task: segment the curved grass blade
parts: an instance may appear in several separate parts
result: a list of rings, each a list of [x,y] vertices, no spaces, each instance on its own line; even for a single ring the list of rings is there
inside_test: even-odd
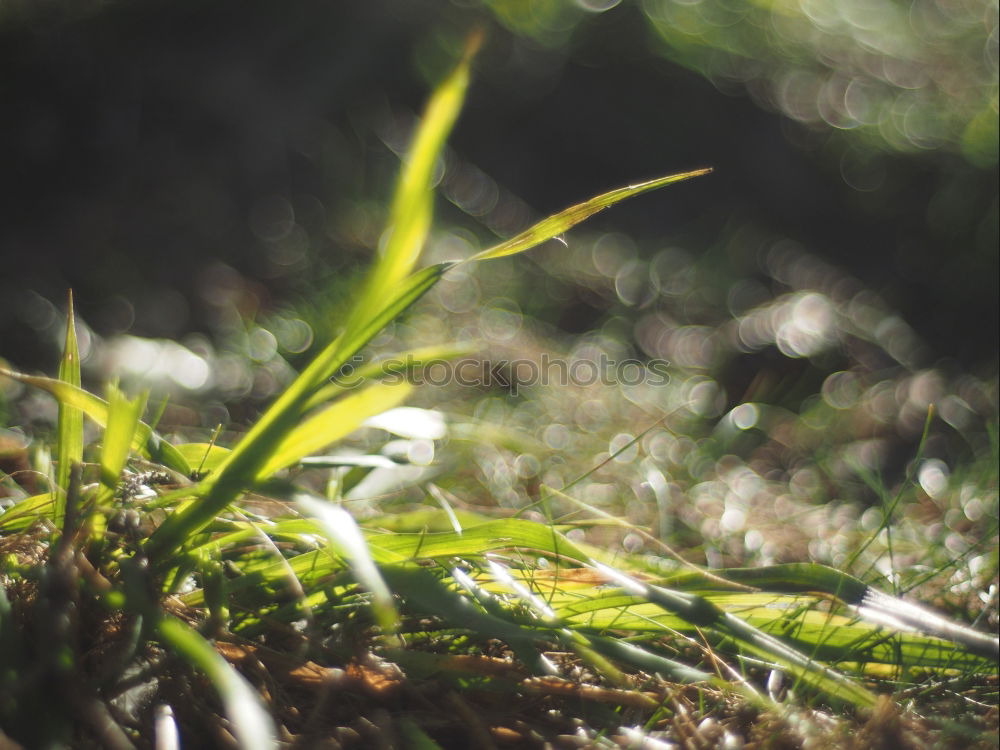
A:
[[[259,471],[255,481],[263,481],[279,470],[294,464],[304,457],[346,436],[362,425],[365,420],[397,406],[411,393],[413,387],[404,381],[397,383],[376,383],[364,389],[346,396],[327,407],[291,430],[279,444],[273,448],[270,457]]]
[[[27,497],[0,514],[0,531],[7,532],[14,532],[23,531],[30,527],[40,515],[45,515],[54,505],[53,492]]]
[[[623,200],[667,185],[710,173],[710,167],[663,177],[610,191],[568,208],[554,215],[540,221],[528,229],[497,245],[482,251],[470,257],[467,261],[475,261],[492,259],[520,253],[562,234],[572,227],[593,215]]]
[[[80,408],[64,401],[59,401],[57,436],[58,441],[54,517],[55,524],[61,527],[65,506],[65,493],[68,487],[71,466],[82,462],[84,444],[83,427],[83,413]],[[58,379],[77,388],[81,388],[81,370],[79,349],[76,330],[72,291],[69,291],[68,296],[66,331],[63,355],[59,365]]]
[[[276,737],[272,720],[260,703],[258,695],[247,683],[204,638],[188,626],[171,617],[162,617],[157,624],[157,634],[164,644],[177,653],[209,678],[221,697],[234,734],[243,750],[272,750],[277,747]]]
[[[584,553],[563,536],[547,526],[531,521],[511,518],[493,521],[464,528],[460,533],[454,531],[424,534],[406,533],[381,534],[373,532],[368,533],[368,543],[377,559],[386,562],[404,559],[439,559],[446,560],[453,557],[480,558],[491,552],[495,553],[516,549],[523,555],[527,553],[532,561],[539,555],[581,561],[588,559]]]
[[[77,386],[56,379],[28,375],[0,367],[0,376],[4,376],[46,391],[60,402],[78,408],[95,422],[103,427],[107,427],[108,417],[108,404],[102,399]],[[174,446],[160,436],[147,424],[139,421],[136,427],[133,447],[151,459],[185,475],[190,474],[191,467]]]
[[[341,508],[299,492],[294,499],[302,511],[318,520],[327,538],[339,554],[346,559],[354,577],[361,586],[371,593],[373,598],[372,607],[377,621],[386,634],[398,630],[399,619],[390,590],[375,564],[360,530],[352,516]]]

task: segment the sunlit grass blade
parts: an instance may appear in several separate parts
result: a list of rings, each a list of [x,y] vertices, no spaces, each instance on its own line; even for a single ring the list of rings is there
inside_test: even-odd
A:
[[[721,572],[727,579],[748,583],[768,591],[794,592],[798,591],[819,592],[830,595],[855,608],[860,616],[896,630],[912,630],[960,644],[974,653],[995,659],[1000,655],[1000,640],[992,634],[983,633],[943,617],[925,607],[885,593],[849,575],[830,567],[813,563],[794,563],[755,569],[750,568],[732,569]]]
[[[275,444],[280,442],[299,420],[315,389],[330,377],[392,320],[411,305],[433,286],[451,264],[443,263],[422,269],[407,279],[395,290],[376,317],[360,329],[346,331],[314,360],[253,426],[199,488],[200,501],[187,505],[167,518],[148,541],[147,552],[153,562],[182,545],[190,535],[204,526],[253,482],[263,466],[269,461]]]
[[[674,183],[710,173],[711,168],[707,168],[663,177],[610,191],[568,208],[554,215],[540,221],[528,229],[505,241],[472,256],[469,261],[486,260],[516,254],[522,252],[560,235],[589,217],[625,199]]]
[[[78,407],[65,401],[59,401],[57,440],[57,470],[56,477],[54,519],[57,526],[61,526],[65,503],[65,494],[69,481],[70,469],[73,464],[82,462],[84,444],[83,425],[83,411]],[[66,325],[66,333],[63,353],[57,379],[77,388],[81,388],[81,368],[72,293],[69,291]]]
[[[719,591],[715,581],[686,574],[657,581],[658,586],[698,595],[720,609],[771,635],[778,637],[799,651],[828,664],[856,663],[864,673],[894,674],[913,669],[932,671],[960,667],[973,670],[992,669],[992,659],[972,653],[955,643],[859,619],[847,606],[830,611],[829,598],[811,594],[791,594],[768,592]],[[591,634],[612,630],[633,632],[636,637],[652,636],[665,630],[695,635],[698,627],[673,611],[660,607],[645,596],[615,590],[594,582],[593,578],[569,570],[541,571],[523,571],[524,578],[549,604],[558,616],[575,628]]]
[[[366,419],[396,406],[410,394],[412,387],[406,381],[395,383],[377,383],[344,397],[323,409],[291,430],[280,443],[272,448],[271,455],[256,477],[257,481],[263,481],[277,471],[295,463],[300,459],[346,436],[362,425]]]
[[[0,376],[4,376],[48,392],[60,402],[77,408],[99,425],[106,426],[108,421],[108,404],[102,399],[77,386],[56,379],[28,375],[0,367]],[[172,469],[186,475],[190,473],[191,468],[181,454],[175,450],[173,445],[161,437],[148,425],[140,421],[136,427],[134,448],[141,451],[152,460],[158,461]]]
[[[233,731],[242,750],[272,750],[277,747],[273,722],[268,714],[261,705],[258,695],[250,686],[201,635],[186,625],[171,617],[162,617],[157,624],[157,634],[164,644],[177,653],[209,678],[221,697]]]
[[[629,592],[674,613],[697,628],[712,629],[733,639],[739,647],[777,662],[807,685],[838,701],[858,706],[874,706],[875,696],[850,678],[818,662],[787,644],[725,611],[703,597],[685,592],[672,591],[658,586],[642,583],[606,565],[597,564],[596,568],[613,582]]]
[[[403,163],[390,209],[384,245],[348,320],[348,329],[358,325],[381,305],[382,298],[412,271],[419,257],[431,226],[433,202],[433,181],[436,164],[461,109],[469,82],[471,60],[481,43],[481,33],[469,37],[462,59],[453,71],[434,91],[427,105]]]
[[[435,533],[406,534],[402,533],[380,534],[373,532],[369,534],[368,540],[376,559],[390,561],[402,558],[417,559],[447,559],[451,557],[481,557],[487,553],[520,550],[528,554],[530,560],[535,560],[539,555],[575,561],[587,560],[587,556],[569,540],[543,524],[519,519],[502,519],[464,528],[460,533],[452,531]],[[383,559],[380,554],[389,555]]]
[[[184,443],[173,446],[180,453],[193,469],[203,475],[215,470],[231,453],[230,449],[210,443]]]
[[[314,359],[310,364],[242,438],[219,468],[216,477],[231,476],[236,481],[251,481],[269,457],[272,446],[301,418],[307,406],[316,405],[313,396],[315,389],[334,376],[339,369],[383,328],[418,299],[435,284],[451,264],[437,264],[416,273],[395,290],[377,316],[357,330],[347,330]]]
[[[45,515],[54,508],[53,493],[46,493],[26,498],[0,514],[0,531],[11,533],[24,530],[31,526],[40,515]]]
[[[346,559],[357,582],[373,596],[372,607],[376,620],[385,632],[393,632],[398,629],[399,617],[390,591],[374,562],[361,531],[351,515],[341,508],[299,492],[294,499],[303,512],[319,521],[324,533],[337,552]]]
[[[995,635],[980,632],[951,621],[923,607],[868,587],[861,602],[856,605],[858,613],[864,618],[902,630],[911,629],[961,644],[972,652],[1000,661],[1000,640]]]
[[[393,382],[410,377],[413,373],[430,364],[454,359],[474,353],[477,348],[468,345],[450,344],[423,347],[389,356],[382,356],[376,360],[338,376],[328,384],[319,388],[305,404],[303,410],[309,410],[328,401],[353,387],[371,380],[383,379]]]
[[[100,466],[100,477],[105,501],[112,496],[125,466],[140,423],[139,417],[145,408],[146,397],[142,394],[131,400],[113,383],[108,390],[108,418],[103,439]]]

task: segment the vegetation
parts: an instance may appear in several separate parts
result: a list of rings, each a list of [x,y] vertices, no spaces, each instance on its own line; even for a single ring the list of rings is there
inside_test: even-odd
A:
[[[997,518],[995,391],[980,381],[935,382],[929,373],[905,373],[891,383],[856,364],[822,370],[821,384],[800,414],[750,401],[726,410],[695,351],[656,380],[652,362],[633,385],[525,382],[527,409],[505,395],[459,401],[469,390],[442,390],[449,409],[400,409],[433,364],[465,355],[466,343],[427,345],[349,369],[356,356],[420,332],[425,294],[467,277],[479,261],[497,262],[546,242],[621,200],[709,173],[703,168],[614,190],[561,212],[497,245],[462,259],[419,265],[430,235],[435,168],[463,100],[478,39],[473,36],[459,65],[433,93],[403,162],[378,259],[355,288],[335,334],[244,433],[227,446],[214,435],[195,441],[160,434],[160,409],[110,383],[103,399],[83,389],[72,300],[57,379],[0,370],[13,383],[50,393],[60,405],[51,443],[20,450],[25,465],[3,476],[9,497],[0,519],[0,728],[23,747],[317,747],[672,747],[876,747],[987,746],[995,740],[998,640],[982,626],[996,626]],[[846,332],[867,352],[889,352],[882,318],[870,326],[858,301],[794,291],[741,310],[741,347],[767,336],[803,359]],[[869,457],[888,430],[916,436],[898,479],[878,476]],[[523,356],[547,339],[509,310],[489,308],[499,340]],[[690,347],[714,347],[713,368],[727,360],[724,327],[684,325],[674,333]],[[924,455],[943,429],[956,431],[968,442],[954,471]],[[604,354],[612,346],[597,337],[588,352],[552,352],[573,361]],[[663,257],[658,278],[668,288],[683,259]],[[392,493],[375,489],[380,478],[410,485]],[[503,383],[514,392],[521,376],[515,365]],[[618,263],[610,283],[630,283]],[[347,439],[354,451],[327,449]],[[410,328],[389,326],[406,313]]]

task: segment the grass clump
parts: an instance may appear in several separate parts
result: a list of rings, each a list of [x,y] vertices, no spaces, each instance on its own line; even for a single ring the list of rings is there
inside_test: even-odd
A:
[[[366,345],[457,266],[514,255],[546,241],[620,200],[708,172],[701,169],[622,188],[576,205],[459,264],[443,262],[417,268],[430,229],[435,165],[463,101],[475,38],[462,61],[434,93],[403,165],[379,257],[357,291],[340,331],[236,442],[166,440],[146,413],[146,396],[129,397],[112,382],[103,399],[83,389],[71,303],[63,359],[55,380],[1,369],[2,376],[54,395],[60,407],[52,443],[4,479],[10,498],[0,518],[0,651],[0,725],[8,740],[25,746],[128,747],[214,746],[451,747],[540,746],[546,742],[598,747],[782,745],[927,746],[948,738],[969,744],[981,743],[996,715],[983,707],[996,697],[997,639],[899,595],[920,581],[894,581],[891,594],[850,573],[873,552],[903,555],[908,531],[895,515],[912,482],[889,494],[875,476],[861,477],[883,495],[881,520],[867,537],[860,528],[844,566],[783,560],[735,560],[735,549],[708,534],[680,553],[665,540],[690,536],[694,527],[669,529],[670,500],[658,493],[658,526],[603,507],[590,481],[659,434],[692,440],[667,429],[676,409],[611,446],[593,465],[561,482],[536,481],[520,508],[500,500],[513,486],[489,487],[501,473],[477,480],[498,502],[465,503],[459,494],[473,473],[458,470],[453,482],[416,475],[422,497],[416,506],[374,502],[352,515],[349,490],[365,472],[396,464],[382,452],[324,455],[325,448],[365,425],[432,440],[441,436],[428,412],[399,410],[414,388],[394,370],[370,365],[346,381],[336,376]],[[500,440],[488,440],[489,420],[471,422],[472,465],[498,461],[525,436],[493,422]],[[948,696],[957,718],[924,718],[908,706]],[[412,369],[450,349],[409,351]],[[690,562],[699,544],[716,546],[707,566]],[[84,417],[102,428],[98,439],[87,445]],[[687,480],[718,481],[691,464]],[[703,441],[694,452],[704,464],[714,449]],[[692,498],[710,489],[690,481]]]

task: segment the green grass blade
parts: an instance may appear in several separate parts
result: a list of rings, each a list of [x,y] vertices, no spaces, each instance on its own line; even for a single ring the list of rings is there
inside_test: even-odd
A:
[[[368,535],[368,542],[378,560],[388,562],[404,559],[437,559],[445,561],[454,557],[481,557],[489,552],[518,551],[528,554],[531,561],[541,555],[578,561],[586,560],[587,556],[567,539],[549,527],[532,521],[511,518],[493,521],[462,529],[460,533],[452,531],[435,533],[397,533],[381,534],[373,532]]]
[[[257,475],[257,481],[263,481],[279,470],[294,464],[304,457],[344,437],[360,427],[364,420],[392,408],[402,402],[412,392],[412,386],[405,382],[393,383],[377,383],[349,395],[333,403],[291,430],[273,450],[267,462]]]
[[[1000,640],[995,635],[980,632],[941,616],[925,607],[885,593],[849,575],[830,567],[813,563],[793,563],[757,569],[734,569],[716,572],[727,579],[747,583],[768,591],[796,592],[804,591],[828,594],[855,608],[861,617],[897,630],[910,629],[960,644],[974,653],[994,659],[1000,658]]]
[[[30,527],[36,520],[40,516],[46,515],[54,506],[52,492],[28,497],[9,508],[0,515],[0,532],[10,533],[23,531]]]
[[[677,615],[692,625],[713,630],[731,638],[742,648],[775,661],[800,680],[840,702],[869,708],[875,704],[876,696],[848,677],[812,659],[784,642],[753,626],[736,616],[721,609],[706,598],[688,593],[669,590],[658,586],[644,584],[606,565],[597,564],[596,568],[623,589]]]
[[[360,585],[373,595],[372,607],[376,620],[385,632],[394,632],[399,627],[399,616],[394,605],[392,595],[373,559],[361,531],[352,517],[346,511],[323,500],[316,499],[303,493],[299,493],[293,498],[303,512],[319,521],[325,535],[339,555],[346,559],[354,577]]]
[[[470,37],[462,58],[454,70],[435,90],[430,99],[406,156],[397,184],[389,215],[387,234],[380,257],[369,276],[363,292],[356,302],[348,323],[348,329],[354,328],[381,306],[381,301],[386,294],[411,273],[419,257],[431,226],[433,199],[433,182],[435,166],[461,109],[469,82],[471,61],[481,42],[481,35],[475,34]]]
[[[504,617],[505,613],[497,608],[492,612],[484,611],[472,603],[469,597],[452,588],[430,570],[400,565],[383,565],[381,570],[392,589],[417,611],[440,618],[453,625],[476,632],[486,638],[497,638],[506,642],[532,671],[538,674],[550,673],[536,644],[537,640],[551,634],[552,628],[542,625],[526,625],[518,623]]]
[[[7,377],[48,392],[60,402],[77,408],[99,425],[106,427],[108,420],[108,404],[102,399],[76,386],[57,379],[28,375],[0,367],[0,375]],[[134,448],[141,451],[152,460],[158,461],[172,469],[186,475],[190,474],[191,468],[182,455],[147,424],[140,421],[136,427]]]
[[[262,706],[256,692],[223,658],[210,644],[195,631],[178,620],[171,617],[163,617],[158,621],[157,634],[163,643],[208,677],[222,698],[225,710],[240,746],[244,750],[272,750],[277,747],[276,737],[272,720]]]
[[[298,421],[317,386],[330,377],[386,325],[422,296],[452,264],[442,263],[418,271],[395,290],[377,316],[358,330],[346,331],[314,360],[253,426],[218,467],[198,489],[201,499],[168,517],[147,542],[147,553],[154,562],[182,546],[187,538],[214,518],[247,487],[253,484],[257,475],[269,460],[275,444],[279,444]]]
[[[146,396],[140,395],[130,401],[116,385],[112,384],[108,390],[108,417],[102,444],[100,467],[100,478],[103,489],[102,494],[105,500],[112,497],[133,445],[136,441],[140,416],[145,408]]]
[[[589,217],[625,199],[674,183],[710,173],[712,169],[706,168],[659,178],[642,183],[613,190],[568,208],[559,213],[542,220],[523,232],[497,245],[482,251],[471,257],[470,261],[488,260],[515,254],[522,252],[560,235]]]
[[[431,363],[455,359],[475,353],[476,348],[468,345],[453,344],[428,346],[388,356],[383,356],[348,373],[338,377],[332,382],[318,389],[309,399],[303,407],[307,410],[325,403],[356,386],[370,380],[379,380],[383,379],[394,382],[408,377],[414,372]]]
[[[79,407],[64,401],[59,401],[57,440],[57,471],[56,478],[54,519],[57,526],[61,526],[65,505],[65,493],[68,487],[71,465],[82,462],[84,442],[83,429],[83,412]],[[76,331],[72,292],[69,292],[64,349],[58,372],[59,380],[77,388],[81,388],[81,370],[79,349]]]
[[[210,443],[186,443],[173,446],[184,458],[193,469],[205,475],[214,470],[225,461],[231,452],[229,449]]]

